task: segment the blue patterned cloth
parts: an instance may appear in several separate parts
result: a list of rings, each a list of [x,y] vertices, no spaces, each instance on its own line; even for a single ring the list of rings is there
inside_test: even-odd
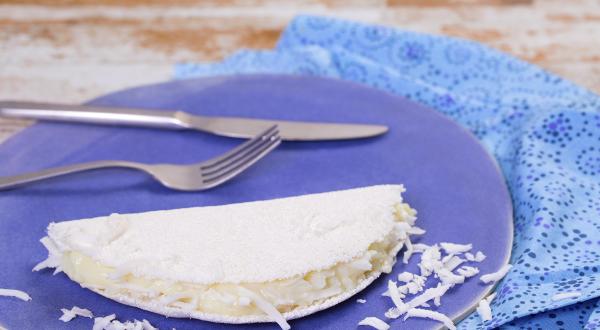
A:
[[[515,208],[515,237],[511,262],[514,266],[497,288],[498,295],[492,304],[494,320],[482,323],[477,315],[471,315],[459,324],[459,329],[487,329],[501,326],[507,329],[600,329],[600,207],[600,97],[574,84],[532,65],[474,42],[313,16],[302,16],[294,19],[273,51],[241,51],[217,64],[181,64],[176,67],[176,78],[182,78],[222,74],[255,73],[291,73],[334,77],[358,82],[392,92],[429,106],[452,118],[474,133],[498,161],[509,185]],[[558,292],[582,292],[579,298],[554,301],[550,298]]]

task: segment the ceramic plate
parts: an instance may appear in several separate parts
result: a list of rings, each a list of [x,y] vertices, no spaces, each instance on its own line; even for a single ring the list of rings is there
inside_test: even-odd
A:
[[[482,273],[494,272],[508,261],[512,240],[512,209],[509,195],[502,176],[494,161],[472,135],[435,111],[402,98],[357,84],[324,78],[274,75],[252,75],[208,78],[170,82],[125,90],[95,99],[89,104],[165,109],[178,109],[198,114],[316,121],[384,124],[390,127],[389,133],[378,138],[332,142],[287,142],[253,167],[225,185],[206,192],[187,193],[168,190],[143,174],[120,169],[102,170],[64,177],[0,193],[0,287],[26,290],[34,299],[29,302],[6,298],[0,299],[0,323],[11,329],[49,329],[90,328],[90,319],[78,318],[66,324],[58,320],[64,307],[78,306],[90,309],[97,315],[116,313],[120,320],[146,319],[162,329],[277,329],[275,324],[235,325],[217,324],[195,320],[168,318],[111,301],[80,287],[63,274],[52,276],[51,271],[31,272],[33,266],[46,257],[46,251],[38,241],[42,237],[49,222],[100,216],[115,212],[122,213],[244,202],[387,183],[404,183],[407,189],[404,197],[418,212],[418,225],[428,231],[420,241],[427,244],[439,242],[473,243],[474,249],[483,251],[488,258],[478,265]],[[101,159],[119,159],[144,162],[192,163],[221,154],[242,141],[193,131],[175,131],[54,123],[37,123],[0,145],[0,175],[10,175],[48,167]],[[382,296],[388,279],[405,270],[416,271],[417,255],[407,266],[398,261],[391,274],[383,276],[356,296],[332,308],[291,322],[293,329],[353,329],[363,317],[376,316],[385,319],[383,313],[392,305],[390,299]],[[474,278],[444,295],[439,311],[458,319],[468,313],[489,289]],[[428,320],[410,319],[406,322],[397,319],[391,325],[415,329],[434,329],[440,324]],[[367,299],[367,304],[355,303],[358,298]]]

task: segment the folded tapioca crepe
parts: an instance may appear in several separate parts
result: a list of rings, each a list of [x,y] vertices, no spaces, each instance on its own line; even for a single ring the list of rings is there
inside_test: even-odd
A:
[[[201,207],[108,216],[89,219],[50,223],[47,236],[41,240],[49,252],[49,258],[34,267],[34,271],[50,267],[62,272],[82,286],[116,301],[172,317],[187,317],[226,323],[276,322],[283,328],[289,328],[286,320],[297,318],[328,308],[348,298],[363,289],[381,274],[390,272],[399,250],[405,245],[410,246],[409,235],[421,232],[414,225],[416,212],[402,200],[403,185],[380,185],[361,188],[270,200],[218,206]]]

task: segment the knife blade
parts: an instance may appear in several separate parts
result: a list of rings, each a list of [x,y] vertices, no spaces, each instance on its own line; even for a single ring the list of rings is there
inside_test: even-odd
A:
[[[0,101],[0,116],[5,117],[57,121],[149,127],[168,129],[191,129],[228,137],[241,138],[252,138],[265,129],[276,124],[280,131],[280,135],[283,140],[294,141],[308,141],[331,140],[354,139],[378,136],[389,131],[387,126],[377,125],[291,121],[234,117],[201,116],[180,111],[168,110],[158,110],[61,104],[11,101]]]

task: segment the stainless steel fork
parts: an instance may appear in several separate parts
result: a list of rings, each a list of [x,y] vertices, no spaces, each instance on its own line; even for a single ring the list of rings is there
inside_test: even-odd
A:
[[[187,191],[196,191],[209,189],[224,183],[237,175],[265,156],[272,150],[278,146],[281,142],[278,129],[276,125],[221,156],[199,163],[188,165],[164,164],[146,164],[134,162],[113,160],[106,160],[70,165],[48,169],[37,172],[7,177],[0,177],[0,190],[7,189],[45,179],[77,172],[113,167],[121,167],[143,171],[149,174],[163,185],[171,189]]]

